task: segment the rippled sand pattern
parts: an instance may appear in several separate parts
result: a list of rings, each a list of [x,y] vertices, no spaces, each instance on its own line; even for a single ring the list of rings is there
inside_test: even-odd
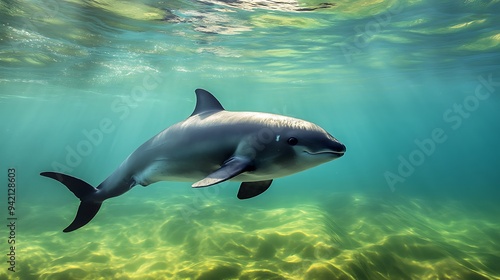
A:
[[[64,234],[59,227],[67,222],[70,211],[55,207],[50,214],[40,207],[29,210],[24,224],[38,224],[51,214],[55,224],[19,229],[18,270],[15,274],[2,272],[0,280],[13,275],[20,279],[500,279],[500,226],[497,222],[498,207],[482,211],[451,201],[437,203],[419,199],[389,198],[383,199],[366,196],[336,194],[315,205],[305,204],[263,209],[247,202],[220,200],[201,207],[199,212],[191,214],[192,200],[188,197],[174,197],[167,201],[151,201],[136,205],[131,198],[109,201],[92,223],[74,233]]]

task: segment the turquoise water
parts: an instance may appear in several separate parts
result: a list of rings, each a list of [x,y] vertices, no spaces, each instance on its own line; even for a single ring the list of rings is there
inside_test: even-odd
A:
[[[15,239],[2,227],[0,279],[500,279],[499,171],[500,43],[500,1],[344,1],[325,3],[321,1],[44,1],[0,1],[0,108],[2,139],[0,151],[0,175],[5,195],[15,168],[16,194],[15,214],[9,215],[8,198],[2,194],[1,213],[6,225],[16,216]],[[226,182],[206,189],[191,189],[190,183],[164,182],[134,189],[120,197],[107,200],[96,217],[86,226],[72,233],[61,233],[74,217],[79,201],[61,184],[38,175],[44,171],[60,171],[82,179],[95,186],[102,182],[132,151],[161,130],[188,117],[195,106],[195,88],[209,89],[228,110],[270,112],[304,119],[322,126],[347,146],[345,157],[288,177],[276,179],[268,192],[244,202],[236,198],[238,182]],[[11,250],[8,240],[15,240],[15,264],[8,263]],[[91,140],[91,133],[102,135]]]

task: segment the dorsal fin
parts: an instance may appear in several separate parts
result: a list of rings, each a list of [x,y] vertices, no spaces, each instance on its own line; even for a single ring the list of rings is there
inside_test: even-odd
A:
[[[220,103],[211,93],[203,89],[196,89],[195,91],[197,99],[196,105],[194,110],[191,116],[199,114],[204,112],[213,111],[215,112],[224,110],[223,106]]]

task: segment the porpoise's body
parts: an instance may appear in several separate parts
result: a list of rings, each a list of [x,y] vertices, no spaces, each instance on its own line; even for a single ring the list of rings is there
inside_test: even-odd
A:
[[[140,146],[105,180],[96,188],[77,178],[56,172],[44,172],[40,175],[55,179],[67,186],[81,201],[75,220],[63,231],[69,232],[84,226],[96,215],[103,201],[109,198],[121,195],[136,185],[146,186],[159,181],[182,181],[195,182],[192,187],[207,187],[228,180],[243,182],[238,193],[238,198],[242,199],[251,198],[264,192],[271,184],[273,179],[289,175],[341,157],[345,151],[345,146],[319,126],[303,120],[274,114],[250,112],[234,112],[226,111],[215,97],[205,90],[196,89],[197,103],[194,111],[190,117],[164,130]]]

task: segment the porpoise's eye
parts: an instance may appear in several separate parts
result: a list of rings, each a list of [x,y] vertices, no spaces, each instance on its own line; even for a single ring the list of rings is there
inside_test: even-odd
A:
[[[298,139],[294,138],[295,137],[290,137],[287,141],[288,144],[292,146],[294,146],[298,144]]]

